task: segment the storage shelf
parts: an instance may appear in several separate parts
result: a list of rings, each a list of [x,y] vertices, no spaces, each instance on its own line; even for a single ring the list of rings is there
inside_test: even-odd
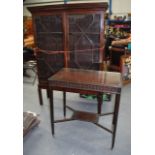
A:
[[[123,21],[125,20],[108,20],[109,23],[124,23],[128,24],[131,23],[131,20]]]

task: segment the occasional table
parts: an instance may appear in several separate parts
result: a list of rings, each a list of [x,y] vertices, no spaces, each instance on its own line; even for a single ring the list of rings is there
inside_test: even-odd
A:
[[[51,126],[53,136],[54,134],[54,123],[56,123],[74,120],[78,120],[91,122],[101,128],[111,133],[112,135],[112,143],[111,148],[113,149],[115,141],[116,132],[120,101],[121,89],[122,85],[121,74],[116,72],[100,71],[88,70],[82,69],[64,68],[49,78],[48,81],[49,88],[50,94],[50,112]],[[82,93],[87,94],[93,94],[97,95],[98,106],[97,107],[97,113],[86,112],[82,111],[77,111],[70,107],[66,105],[66,92]],[[53,92],[54,90],[63,91],[63,105],[64,119],[58,120],[54,120],[54,115],[53,96]],[[101,113],[101,108],[103,100],[102,96],[104,92],[105,93],[115,94],[115,101],[114,110],[113,112],[105,113]],[[112,129],[109,129],[105,127],[98,123],[99,119],[100,116],[104,116],[106,115],[113,115],[112,125]],[[66,118],[66,108],[67,108],[73,111],[73,114],[71,118]]]

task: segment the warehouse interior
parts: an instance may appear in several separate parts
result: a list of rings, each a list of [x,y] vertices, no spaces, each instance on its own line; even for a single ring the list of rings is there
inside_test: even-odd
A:
[[[63,0],[24,0],[23,3],[23,121],[25,121],[23,133],[23,154],[26,155],[77,155],[131,155],[131,0]],[[119,87],[120,92],[120,104],[117,117],[115,143],[113,149],[111,146],[114,131],[112,131],[112,135],[94,124],[90,121],[83,121],[80,119],[65,122],[55,123],[55,132],[52,136],[53,130],[51,124],[52,119],[51,114],[52,109],[50,104],[53,104],[54,114],[54,119],[57,120],[63,119],[64,89],[55,89],[51,83],[45,84],[45,75],[47,83],[47,77],[49,82],[63,68],[72,68],[84,71],[95,70],[94,74],[103,72],[110,75],[106,87],[115,85],[112,90],[103,92],[102,97],[102,103],[100,109],[98,96],[90,93],[81,93],[84,91],[76,91],[71,92],[69,86],[66,86],[66,105],[78,111],[83,111],[95,114],[98,116],[102,113],[111,113],[115,109],[117,97],[118,92],[114,92],[114,88]],[[98,122],[109,129],[114,127],[111,123],[113,120],[113,115],[108,115],[99,117]],[[66,119],[74,116],[74,111],[66,108]],[[121,83],[115,84],[117,78],[113,78],[113,73],[121,76]],[[74,81],[79,82],[82,75]],[[39,60],[46,60],[45,64]],[[82,90],[85,85],[80,85]],[[59,30],[60,23],[63,25]],[[88,76],[86,83],[90,80]],[[50,31],[51,27],[55,30]],[[52,91],[53,97],[50,96]],[[102,88],[105,89],[105,84]]]

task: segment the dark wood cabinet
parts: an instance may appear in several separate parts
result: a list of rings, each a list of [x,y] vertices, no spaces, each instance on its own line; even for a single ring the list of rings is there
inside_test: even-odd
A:
[[[33,24],[35,41],[35,45],[39,50],[50,51],[50,52],[55,51],[59,52],[59,54],[61,50],[64,55],[64,67],[83,68],[88,69],[92,69],[102,62],[104,58],[104,20],[105,12],[108,6],[107,3],[86,3],[82,4],[68,4],[58,5],[44,6],[32,7],[28,8],[32,14],[33,20]]]
[[[66,4],[45,6],[28,7],[29,11],[32,12],[35,47],[37,47],[38,67],[38,77],[41,83],[41,79],[46,79],[50,76],[55,73],[59,70],[64,67],[76,68],[89,69],[93,69],[97,70],[101,69],[102,63],[104,59],[104,49],[105,45],[104,32],[105,23],[104,19],[106,10],[108,6],[107,3],[82,3],[80,4]]]

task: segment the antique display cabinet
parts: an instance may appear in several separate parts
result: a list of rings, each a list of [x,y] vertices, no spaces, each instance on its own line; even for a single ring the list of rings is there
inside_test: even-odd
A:
[[[97,70],[101,69],[102,63],[104,59],[104,48],[105,44],[104,33],[104,27],[105,23],[104,19],[105,15],[108,5],[107,3],[83,3],[79,4],[66,4],[45,6],[28,7],[29,10],[32,14],[33,22],[33,26],[35,45],[37,49],[36,56],[37,54],[38,77],[39,81],[38,90],[41,95],[41,88],[47,89],[47,78],[58,71],[64,67],[76,68],[89,69],[93,69]]]

